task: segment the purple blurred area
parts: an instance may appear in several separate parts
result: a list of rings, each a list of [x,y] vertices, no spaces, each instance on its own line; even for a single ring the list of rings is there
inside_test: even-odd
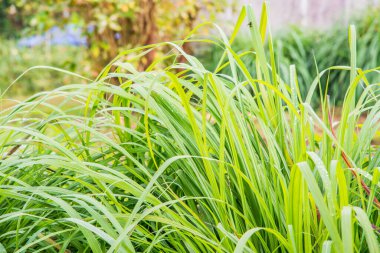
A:
[[[86,37],[82,34],[82,29],[74,25],[70,24],[62,28],[55,26],[50,29],[41,35],[36,35],[23,38],[18,41],[18,47],[33,47],[41,45],[59,45],[82,46],[86,46],[87,44]]]

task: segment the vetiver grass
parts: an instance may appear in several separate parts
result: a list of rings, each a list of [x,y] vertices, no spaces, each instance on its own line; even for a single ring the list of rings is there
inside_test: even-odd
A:
[[[256,23],[252,8],[243,9],[231,38],[227,39],[219,27],[220,39],[212,40],[189,37],[185,41],[152,45],[124,52],[139,56],[158,47],[168,46],[174,49],[143,72],[137,71],[132,64],[115,59],[92,84],[63,86],[51,92],[40,93],[23,102],[2,111],[0,119],[1,162],[0,169],[0,244],[4,252],[309,252],[379,252],[379,167],[380,150],[370,142],[378,134],[380,109],[376,84],[367,83],[367,73],[377,73],[378,69],[362,70],[356,66],[355,28],[350,26],[351,66],[334,68],[350,72],[350,85],[345,97],[340,122],[333,122],[333,110],[326,95],[322,100],[322,115],[318,115],[310,105],[315,89],[320,88],[317,76],[305,101],[300,98],[295,65],[290,68],[291,82],[285,84],[277,73],[275,50],[272,46],[270,33],[265,29],[269,21],[264,3],[260,24]],[[225,48],[226,65],[220,66],[213,72],[207,71],[196,58],[182,51],[180,45],[185,42],[213,43]],[[256,76],[251,76],[249,70],[230,46],[240,28],[249,23],[254,52],[247,52],[256,64]],[[367,87],[359,99],[355,101],[355,88],[362,84]],[[231,75],[217,74],[223,68],[231,68]],[[357,124],[361,114],[367,115],[365,123]],[[52,104],[47,101],[63,98],[61,104]],[[180,55],[186,59],[185,63],[176,63]],[[268,49],[263,43],[268,40]]]

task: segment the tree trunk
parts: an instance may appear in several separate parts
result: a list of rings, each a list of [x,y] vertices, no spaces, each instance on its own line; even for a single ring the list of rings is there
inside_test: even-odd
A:
[[[139,24],[141,24],[138,28],[140,31],[136,33],[140,35],[147,34],[141,44],[142,45],[147,45],[157,43],[158,31],[156,24],[155,11],[156,13],[156,5],[154,0],[141,0],[140,3],[141,12],[139,15],[138,20]],[[155,54],[155,50],[151,50],[142,60],[139,66],[140,70],[146,69],[154,60]]]

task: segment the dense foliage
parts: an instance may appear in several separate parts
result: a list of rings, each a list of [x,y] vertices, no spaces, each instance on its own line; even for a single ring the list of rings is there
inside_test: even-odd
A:
[[[25,30],[44,31],[56,25],[75,24],[82,28],[87,37],[92,59],[98,59],[95,67],[104,66],[121,51],[143,45],[156,43],[162,41],[169,41],[183,38],[188,32],[192,30],[195,22],[205,18],[205,12],[216,13],[226,6],[227,1],[193,0],[176,1],[170,0],[132,0],[126,1],[104,0],[67,0],[41,1],[9,0],[8,10],[15,9],[8,17],[13,18],[21,18]],[[155,58],[154,51],[148,53],[141,61],[142,66],[148,66]]]
[[[380,150],[370,142],[379,131],[380,102],[376,94],[377,84],[369,84],[356,102],[355,88],[378,69],[363,70],[356,67],[355,27],[350,27],[350,45],[351,65],[338,68],[351,74],[339,122],[335,122],[327,96],[321,97],[322,113],[318,116],[310,104],[318,85],[317,78],[305,99],[301,98],[295,67],[290,68],[290,82],[285,82],[278,73],[270,33],[266,32],[267,15],[264,4],[261,23],[257,25],[251,8],[243,9],[231,38],[227,39],[219,27],[220,39],[210,40],[193,37],[181,42],[156,44],[123,52],[137,54],[169,46],[173,49],[152,64],[144,71],[139,71],[128,62],[121,61],[123,54],[107,66],[95,81],[87,85],[67,85],[50,92],[39,93],[25,101],[1,111],[0,134],[2,160],[0,166],[0,245],[8,252],[290,252],[380,252],[378,239],[380,223],[379,208]],[[210,43],[224,48],[224,54],[216,71],[208,71],[198,59],[184,52],[181,45],[192,42]],[[231,46],[238,32],[248,15],[253,50],[246,53],[254,60],[255,76]],[[174,60],[172,65],[162,68],[161,61]],[[224,68],[231,68],[230,76],[219,72]],[[187,62],[176,62],[181,55]],[[117,85],[108,81],[120,80]],[[50,103],[61,99],[61,104]]]

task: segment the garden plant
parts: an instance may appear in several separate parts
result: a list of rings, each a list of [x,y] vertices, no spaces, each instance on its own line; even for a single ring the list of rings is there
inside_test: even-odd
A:
[[[369,82],[366,76],[379,74],[379,68],[361,69],[357,64],[355,26],[350,26],[348,40],[350,62],[345,66],[332,66],[317,73],[305,97],[301,97],[296,64],[289,67],[289,82],[280,76],[278,60],[269,27],[268,9],[265,3],[258,23],[251,7],[244,7],[229,39],[223,29],[212,23],[199,24],[184,40],[160,43],[127,50],[105,67],[96,80],[87,80],[89,84],[73,84],[36,94],[20,103],[2,109],[0,116],[0,252],[284,252],[365,252],[378,253],[380,228],[380,168],[380,149],[372,141],[379,133],[380,106],[378,84]],[[333,105],[320,80],[328,74],[330,70],[350,73],[339,118],[335,117]],[[224,50],[214,71],[207,70],[198,59],[182,50],[185,43],[212,44]],[[157,58],[143,71],[137,69],[133,62],[153,50],[171,49]],[[240,29],[251,41],[253,50],[237,53],[231,48]],[[213,27],[220,35],[215,39],[196,36],[198,28]],[[322,90],[318,113],[311,104],[316,92]],[[249,57],[254,64],[246,65],[241,57]],[[365,87],[360,96],[355,95],[358,86]],[[127,62],[122,59],[127,55],[135,56]],[[229,68],[229,75],[221,71]]]

